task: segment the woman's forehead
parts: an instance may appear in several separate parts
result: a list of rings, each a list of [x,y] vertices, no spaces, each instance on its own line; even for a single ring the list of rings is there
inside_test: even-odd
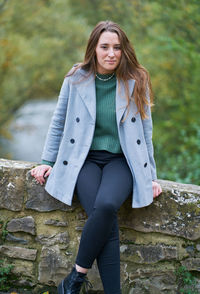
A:
[[[108,31],[107,31],[105,32],[104,32],[100,35],[98,43],[105,44],[115,43],[116,44],[120,44],[120,41],[117,33]]]

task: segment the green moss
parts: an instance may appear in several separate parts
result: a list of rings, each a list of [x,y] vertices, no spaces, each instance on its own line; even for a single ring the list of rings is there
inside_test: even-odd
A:
[[[9,264],[7,264],[5,260],[0,260],[0,290],[8,290],[10,285],[9,284],[11,283],[9,283],[11,276],[11,271],[13,267],[13,265]]]
[[[0,222],[1,236],[0,236],[2,241],[4,242],[6,238],[6,236],[8,233],[8,231],[6,229],[8,221],[5,222],[1,220]]]
[[[196,287],[196,280],[194,276],[185,268],[187,267],[181,266],[175,271],[175,273],[177,278],[178,290],[179,292],[177,293],[190,294],[198,294]]]

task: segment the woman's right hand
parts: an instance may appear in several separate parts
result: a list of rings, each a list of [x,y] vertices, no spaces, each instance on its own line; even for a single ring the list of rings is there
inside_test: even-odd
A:
[[[42,164],[44,165],[40,165],[36,167],[31,170],[31,174],[36,180],[38,184],[39,182],[42,186],[45,182],[45,177],[46,179],[49,175],[52,169],[52,167],[48,165]]]

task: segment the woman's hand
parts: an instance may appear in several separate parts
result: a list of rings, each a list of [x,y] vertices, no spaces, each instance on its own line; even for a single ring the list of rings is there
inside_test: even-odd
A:
[[[40,165],[36,167],[31,170],[31,174],[37,181],[38,184],[39,182],[42,186],[45,182],[45,178],[48,177],[52,169],[52,167],[48,165]]]
[[[158,182],[152,181],[153,194],[153,198],[155,198],[159,196],[162,192],[162,188],[161,188],[160,184],[156,183]]]

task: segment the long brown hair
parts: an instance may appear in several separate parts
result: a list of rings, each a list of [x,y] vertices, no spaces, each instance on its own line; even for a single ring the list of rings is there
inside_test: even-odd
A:
[[[97,70],[96,52],[96,48],[98,41],[100,37],[103,32],[112,32],[117,34],[119,39],[122,53],[120,62],[115,72],[117,77],[118,81],[122,80],[125,85],[125,90],[127,102],[128,112],[130,108],[130,101],[134,99],[138,109],[138,112],[140,112],[142,119],[147,118],[145,110],[145,105],[153,106],[153,96],[151,83],[149,74],[147,70],[141,65],[139,63],[136,56],[135,51],[125,33],[118,24],[111,21],[100,21],[95,27],[91,33],[88,42],[83,63],[79,64],[72,73],[73,74],[78,68],[82,68],[88,72],[88,76],[92,74],[96,74]],[[129,93],[128,82],[129,79],[135,79],[135,85],[133,93]],[[150,99],[146,96],[148,91]]]

